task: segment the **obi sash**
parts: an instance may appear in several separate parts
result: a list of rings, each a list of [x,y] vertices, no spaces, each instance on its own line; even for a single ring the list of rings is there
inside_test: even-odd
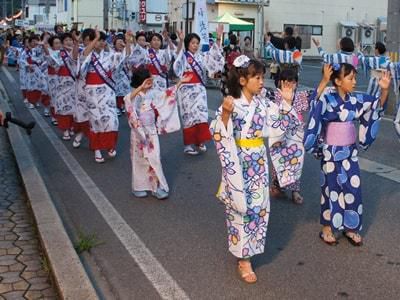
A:
[[[63,50],[60,50],[60,55],[62,60],[64,64],[64,66],[60,67],[59,74],[61,76],[70,76],[74,81],[76,80],[72,72],[69,67],[69,63],[71,59],[71,58],[67,52],[67,51]]]
[[[112,75],[111,73],[106,71],[94,53],[92,53],[91,59],[91,63],[94,69],[97,74],[102,80],[103,82],[100,84],[104,83],[108,86],[114,91],[115,91],[115,83],[113,79],[112,80]],[[88,79],[86,81],[89,85],[88,80]]]
[[[186,77],[191,75],[192,76],[190,81],[188,82],[183,83],[185,84],[193,84],[202,83],[202,82],[196,74],[196,73],[188,71],[187,71],[183,73],[183,77]]]
[[[158,75],[166,79],[167,79],[167,75],[165,71],[162,69],[165,69],[161,64],[154,49],[150,48],[149,50],[148,48],[148,52],[151,63],[152,64],[148,66],[150,71],[152,75]]]
[[[338,146],[348,146],[354,144],[356,141],[356,130],[353,122],[350,121],[346,122],[329,122],[326,127],[325,132],[325,144],[329,145]]]
[[[203,86],[205,86],[205,84],[202,79],[201,74],[203,74],[203,71],[201,67],[197,61],[195,59],[192,54],[191,54],[187,51],[184,52],[188,63],[192,69],[194,74],[196,75]]]
[[[91,85],[95,85],[106,84],[106,83],[102,77],[95,72],[88,72],[86,78],[86,84]],[[107,72],[107,76],[110,76],[111,74],[111,72]]]

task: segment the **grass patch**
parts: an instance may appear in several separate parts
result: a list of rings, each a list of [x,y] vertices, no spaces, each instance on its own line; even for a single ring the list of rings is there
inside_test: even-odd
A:
[[[80,231],[78,233],[78,239],[74,247],[78,254],[80,254],[86,251],[90,253],[91,249],[99,245],[103,244],[103,242],[99,241],[94,233],[92,234],[85,234],[84,232]]]

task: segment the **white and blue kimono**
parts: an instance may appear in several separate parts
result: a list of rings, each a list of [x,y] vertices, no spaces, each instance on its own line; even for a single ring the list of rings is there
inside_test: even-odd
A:
[[[264,252],[265,242],[270,210],[268,165],[267,150],[262,139],[268,136],[267,126],[268,101],[265,97],[254,96],[251,102],[249,102],[243,94],[240,99],[235,99],[233,111],[226,128],[222,120],[222,107],[220,107],[215,118],[210,125],[211,132],[222,167],[222,175],[221,182],[217,196],[225,205],[229,250],[233,255],[239,258],[248,258]]]
[[[342,146],[328,142],[327,128],[331,125],[342,125],[347,122],[351,127],[355,121],[359,122],[359,146],[365,150],[376,140],[382,110],[379,98],[364,93],[354,93],[346,95],[345,99],[341,98],[334,88],[327,88],[319,98],[311,100],[311,107],[310,116],[304,140],[304,146],[306,150],[321,158],[321,202],[320,223],[324,226],[331,226],[333,231],[341,230],[359,232],[362,228],[362,217],[363,209],[361,193],[360,170],[358,160],[358,148],[356,142],[356,135],[354,126],[354,141],[350,144]],[[335,130],[334,134],[340,139],[346,139],[348,134]]]
[[[353,52],[349,52],[343,51],[341,50],[335,53],[328,53],[324,51],[322,47],[318,47],[318,51],[319,55],[323,58],[323,62],[326,64],[335,64],[346,63],[351,64],[356,68],[357,68],[359,61],[359,55],[354,54]]]
[[[384,55],[376,56],[366,56],[359,54],[361,66],[366,74],[369,78],[369,83],[367,91],[367,94],[374,96],[376,96],[380,90],[379,83],[381,76],[381,71],[384,70],[390,71],[393,78],[395,78],[395,74],[393,66],[391,63],[390,58]],[[397,88],[395,83],[395,93]]]

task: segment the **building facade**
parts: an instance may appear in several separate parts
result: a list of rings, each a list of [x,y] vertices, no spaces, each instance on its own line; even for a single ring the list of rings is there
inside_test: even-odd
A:
[[[25,0],[25,7],[24,12],[25,20],[32,24],[55,24],[57,15],[56,14],[56,0]]]
[[[319,39],[323,47],[328,51],[336,51],[337,40],[344,36],[349,36],[358,42],[370,47],[373,42],[382,36],[379,31],[378,19],[387,16],[388,0],[378,2],[373,0],[338,0],[334,1],[326,0],[249,0],[207,0],[208,18],[210,22],[214,21],[220,16],[227,12],[240,19],[253,23],[255,27],[252,32],[239,32],[242,41],[245,36],[252,36],[255,50],[259,51],[262,44],[264,21],[269,21],[269,27],[271,32],[282,32],[287,25],[297,25],[298,31],[303,40],[302,49],[305,56],[317,56],[317,50],[310,40],[314,37]],[[169,23],[171,29],[185,29],[184,11],[186,0],[169,0]],[[189,20],[189,31],[192,30],[193,20]]]
[[[152,0],[70,0],[57,0],[57,23],[65,24],[69,27],[75,23],[81,28],[98,26],[101,29],[119,29],[124,28],[137,31],[141,29],[146,30],[153,30],[160,31],[167,21],[168,13],[168,1]]]

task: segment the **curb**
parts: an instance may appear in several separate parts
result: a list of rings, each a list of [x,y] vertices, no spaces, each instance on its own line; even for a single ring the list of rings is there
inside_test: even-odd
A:
[[[31,206],[38,230],[41,244],[50,264],[50,268],[60,296],[62,299],[81,300],[94,300],[99,298],[66,232],[61,219],[53,203],[50,195],[46,187],[43,179],[35,163],[34,155],[19,128],[11,125],[7,130],[8,134],[25,188]],[[11,111],[10,100],[2,82],[0,80],[0,93],[4,100],[1,103],[3,108],[7,111]]]

